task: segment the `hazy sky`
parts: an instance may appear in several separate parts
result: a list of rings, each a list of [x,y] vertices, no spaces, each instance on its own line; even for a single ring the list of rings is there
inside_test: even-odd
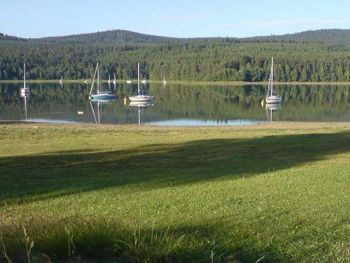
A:
[[[290,33],[313,29],[330,28],[337,28],[350,29],[350,0],[245,0],[217,0],[213,1],[205,0],[142,0],[138,1],[102,0],[0,0],[0,32],[21,37],[34,37],[53,36],[102,31],[113,29],[124,29],[149,34],[178,37],[210,37],[221,36],[238,37]]]

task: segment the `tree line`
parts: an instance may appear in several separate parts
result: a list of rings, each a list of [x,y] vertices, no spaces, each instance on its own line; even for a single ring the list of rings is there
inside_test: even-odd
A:
[[[4,40],[0,41],[0,80],[10,80],[21,79],[23,74],[23,62],[27,63],[27,79],[58,79],[62,77],[66,79],[88,79],[92,77],[95,65],[99,61],[101,65],[101,76],[105,79],[111,74],[115,73],[118,79],[137,78],[137,62],[141,62],[142,77],[157,80],[165,78],[169,80],[216,81],[267,81],[269,74],[271,57],[275,57],[275,80],[289,82],[315,82],[320,81],[325,82],[350,81],[350,54],[348,45],[334,45],[316,42],[253,41],[245,42],[222,40],[183,42],[155,43],[117,43],[95,44],[40,41],[33,42],[27,41]]]

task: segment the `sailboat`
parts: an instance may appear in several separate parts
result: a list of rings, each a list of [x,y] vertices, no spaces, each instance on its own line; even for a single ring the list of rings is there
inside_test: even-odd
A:
[[[29,89],[30,88],[26,86],[26,71],[25,62],[24,64],[24,77],[23,75],[24,83],[23,88],[20,89],[20,93],[21,97],[26,97],[28,96],[30,91]]]
[[[114,95],[107,92],[102,92],[100,91],[101,87],[101,84],[99,70],[99,63],[97,63],[93,78],[90,90],[89,97],[90,100],[97,100],[108,101],[116,98]],[[96,79],[97,85],[96,83],[97,88],[97,92],[96,94],[92,94],[93,89],[94,87],[95,81]]]
[[[166,83],[165,77],[164,75],[163,82],[164,87],[165,86],[167,82]]]
[[[129,99],[132,102],[138,102],[149,101],[153,100],[153,96],[147,95],[142,95],[140,91],[140,65],[138,62],[138,95],[134,96],[130,96]]]
[[[277,104],[282,102],[282,97],[273,93],[273,76],[274,76],[273,72],[273,68],[274,64],[273,63],[273,58],[272,56],[271,63],[271,68],[269,80],[268,87],[268,89],[265,101],[266,101],[267,104]]]

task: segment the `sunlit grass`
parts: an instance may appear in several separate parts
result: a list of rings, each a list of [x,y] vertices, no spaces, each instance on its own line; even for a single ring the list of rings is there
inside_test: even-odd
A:
[[[26,240],[35,242],[30,254],[32,260],[39,260],[43,253],[55,261],[83,258],[103,262],[212,262],[254,262],[260,259],[264,262],[323,262],[346,261],[349,256],[350,228],[349,189],[350,181],[350,124],[279,124],[240,128],[168,128],[121,126],[64,126],[27,124],[29,125],[2,125],[0,129],[0,232],[7,255],[14,261],[26,261],[27,253],[23,228],[27,234]]]

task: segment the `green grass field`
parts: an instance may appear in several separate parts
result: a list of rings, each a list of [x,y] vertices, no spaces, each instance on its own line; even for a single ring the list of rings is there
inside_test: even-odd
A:
[[[307,124],[283,123],[250,127],[167,128],[126,126],[88,126],[29,124],[0,124],[0,262],[51,262],[56,262],[348,262],[350,258],[350,124]]]

